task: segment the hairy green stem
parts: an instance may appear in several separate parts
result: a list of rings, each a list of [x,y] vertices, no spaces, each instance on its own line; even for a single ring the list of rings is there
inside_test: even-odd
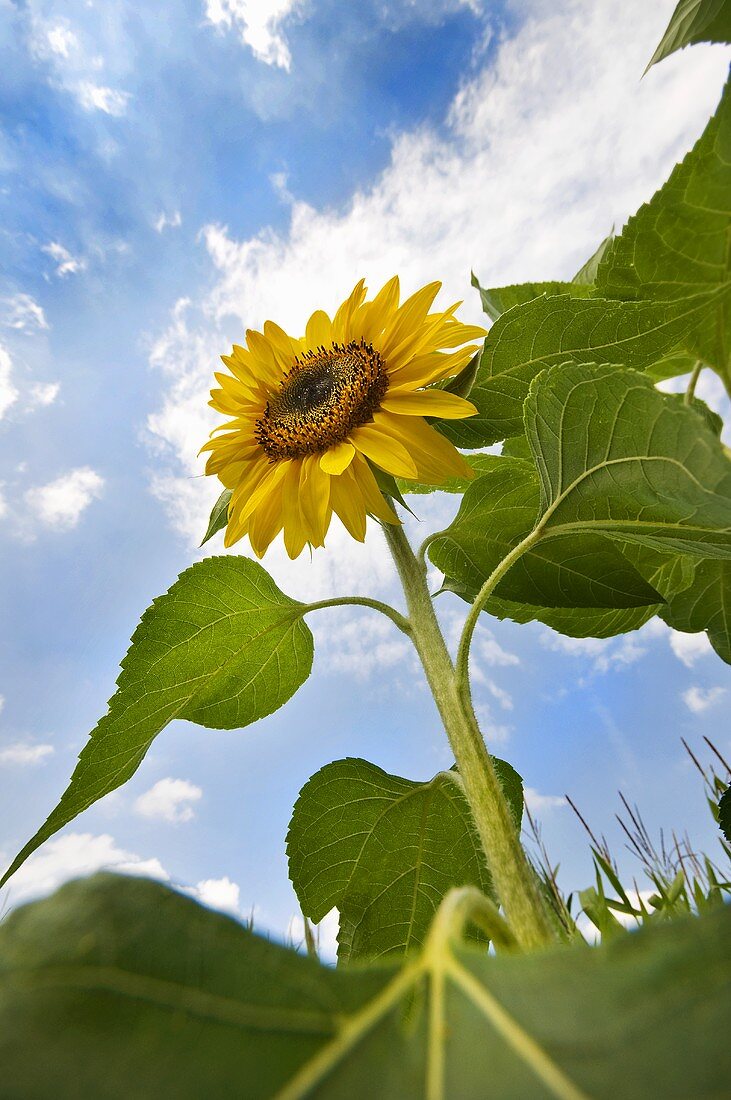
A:
[[[311,611],[331,607],[353,605],[365,606],[378,611],[388,618],[404,633],[409,636],[413,634],[411,624],[407,618],[391,606],[381,601],[364,597],[343,597],[331,598],[306,605],[305,614]]]
[[[455,676],[458,690],[465,705],[470,705],[469,674],[469,655],[472,638],[478,621],[485,604],[498,584],[515,562],[542,537],[542,527],[537,527],[524,539],[503,559],[484,583],[473,603],[465,621],[458,648]]]
[[[423,567],[417,559],[401,527],[384,524],[384,532],[403,586],[412,629],[412,638],[445,728],[492,876],[510,926],[520,947],[529,949],[554,941],[554,933],[537,886],[536,877],[521,846],[519,835],[487,749],[469,704],[465,705],[457,684],[454,668],[435,614]]]
[[[690,405],[694,396],[697,382],[704,365],[701,360],[698,360],[695,365],[691,374],[687,388],[684,397],[684,405]]]

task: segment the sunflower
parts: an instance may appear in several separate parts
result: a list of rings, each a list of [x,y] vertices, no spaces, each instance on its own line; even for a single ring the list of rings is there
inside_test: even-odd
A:
[[[225,541],[228,547],[247,534],[258,558],[283,528],[286,552],[295,559],[306,545],[322,546],[334,511],[355,540],[364,541],[367,514],[387,524],[401,522],[377,484],[374,467],[394,476],[437,486],[452,476],[471,476],[472,470],[457,450],[425,418],[463,419],[477,411],[469,401],[439,388],[425,388],[457,374],[469,361],[477,347],[466,342],[484,337],[484,330],[455,320],[458,303],[441,312],[428,312],[442,284],[430,283],[399,305],[399,280],[394,276],[370,302],[362,279],[332,319],[320,309],[311,315],[302,338],[293,338],[269,320],[262,331],[247,330],[245,347],[234,345],[231,356],[221,356],[230,373],[215,374],[220,387],[211,391],[211,406],[231,419],[216,428],[202,450],[210,452],[205,473],[215,475],[231,492]]]

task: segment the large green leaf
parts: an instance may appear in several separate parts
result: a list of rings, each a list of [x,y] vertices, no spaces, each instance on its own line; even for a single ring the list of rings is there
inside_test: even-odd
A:
[[[667,609],[664,603],[631,608],[612,609],[585,607],[543,607],[492,596],[485,605],[485,613],[500,619],[507,618],[519,623],[539,621],[566,636],[582,638],[606,638],[637,630],[653,617]],[[651,548],[623,543],[622,552],[652,587],[656,589],[666,602],[670,602],[673,596],[690,585],[694,575],[694,561],[687,556],[663,554]],[[478,590],[448,579],[444,586],[472,604]]]
[[[540,527],[544,537],[594,533],[678,553],[692,553],[702,557],[731,558],[731,465],[717,436],[702,413],[683,404],[679,398],[660,394],[644,375],[611,367],[566,366],[546,371],[533,385],[525,407],[526,432],[533,451],[541,483]]]
[[[601,263],[597,275],[597,292],[610,298],[661,303],[684,300],[696,310],[682,339],[683,349],[716,369],[731,392],[731,256],[728,243],[731,232],[731,85],[727,84],[719,108],[692,151],[677,165],[662,188],[630,220]]]
[[[663,303],[608,301],[602,298],[576,299],[563,295],[555,298],[541,297],[510,310],[498,319],[488,333],[470,398],[479,412],[463,421],[443,422],[440,430],[457,445],[469,449],[476,449],[523,432],[523,406],[532,380],[546,367],[563,363],[611,363],[644,370],[674,350],[707,309],[706,299]]]
[[[3,1095],[24,1100],[89,1097],[194,1100],[204,1096],[239,1096],[251,1100],[343,1100],[482,1100],[489,1095],[502,1099],[644,1100],[648,1097],[708,1100],[726,1095],[731,1065],[727,1026],[731,1004],[731,910],[723,906],[705,916],[666,923],[613,939],[605,948],[559,947],[530,956],[491,955],[461,942],[453,897],[444,904],[424,952],[399,964],[334,970],[270,942],[156,883],[101,876],[66,886],[52,898],[14,912],[0,927],[0,1057]]]
[[[709,560],[697,564],[691,584],[673,596],[661,612],[663,618],[672,627],[680,631],[692,633],[706,630],[711,644],[722,659],[731,665],[731,561]]]
[[[517,305],[521,305],[540,297],[552,297],[563,295],[580,298],[592,297],[593,287],[586,283],[579,281],[566,282],[556,281],[533,282],[488,289],[483,288],[473,272],[471,279],[472,285],[478,290],[483,310],[492,321],[496,321],[502,314]]]
[[[186,719],[210,728],[227,729],[242,727],[269,714],[286,702],[310,674],[313,654],[312,637],[301,617],[306,607],[284,595],[260,565],[241,556],[207,558],[184,572],[168,592],[148,608],[134,634],[109,709],[91,733],[67,789],[48,819],[15,859],[1,882],[5,881],[40,844],[93,803],[128,780],[137,769],[156,735],[174,718]]]
[[[726,43],[731,42],[731,3],[727,0],[679,0],[668,26],[645,71],[655,64],[674,52],[687,46],[703,42]]]
[[[350,758],[330,763],[309,779],[295,805],[287,840],[290,875],[304,915],[317,923],[335,906],[340,912],[338,958],[343,961],[403,954],[422,945],[438,905],[452,886],[472,885],[492,894],[492,882],[460,779],[455,771],[440,772],[426,784],[391,775],[366,760]],[[505,761],[492,759],[519,829],[523,802],[521,777]]]
[[[578,531],[571,540],[539,542],[516,562],[496,588],[495,595],[503,599],[542,608],[620,608],[657,607],[663,599],[610,540],[600,535]],[[493,457],[491,471],[479,479],[466,493],[456,518],[447,530],[429,544],[429,557],[449,579],[474,596],[496,567],[533,529],[539,516],[540,486],[535,465],[519,459]]]

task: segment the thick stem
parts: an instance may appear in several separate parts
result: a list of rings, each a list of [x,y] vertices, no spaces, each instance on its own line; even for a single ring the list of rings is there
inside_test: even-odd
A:
[[[521,948],[533,948],[554,941],[553,931],[536,883],[536,878],[520,843],[519,835],[490,757],[470,707],[465,705],[457,685],[454,668],[435,614],[423,571],[401,527],[383,526],[404,589],[412,630],[412,636],[453,752],[492,876],[509,923]]]

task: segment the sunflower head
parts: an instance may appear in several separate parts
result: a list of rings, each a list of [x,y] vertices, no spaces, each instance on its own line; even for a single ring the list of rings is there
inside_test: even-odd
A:
[[[212,389],[210,405],[230,419],[216,428],[202,450],[210,452],[205,469],[232,491],[224,544],[230,546],[246,535],[259,558],[281,530],[289,557],[295,558],[306,545],[322,546],[334,511],[354,538],[364,540],[368,514],[387,524],[400,521],[379,488],[372,467],[398,477],[438,486],[451,476],[471,476],[471,469],[460,454],[425,418],[463,418],[477,411],[471,403],[433,385],[457,374],[469,361],[484,330],[455,320],[457,304],[441,312],[429,312],[441,284],[430,283],[399,305],[399,280],[394,276],[370,302],[362,279],[332,319],[320,309],[309,318],[303,338],[291,337],[276,324],[266,321],[263,332],[246,331],[246,347],[235,345],[230,356],[221,356],[230,373],[215,374],[221,388]]]

